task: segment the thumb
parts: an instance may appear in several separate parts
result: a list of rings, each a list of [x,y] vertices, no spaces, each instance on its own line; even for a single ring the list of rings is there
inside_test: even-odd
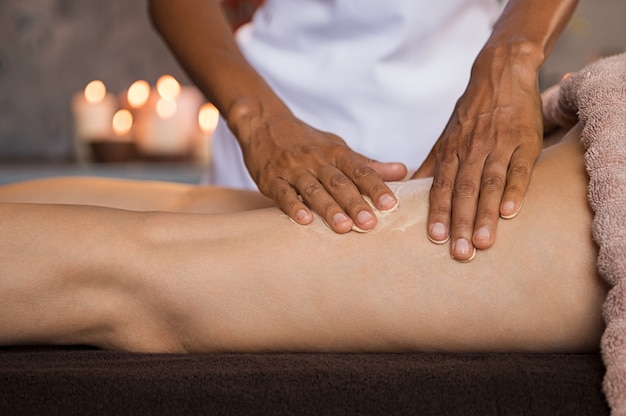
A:
[[[403,180],[406,176],[408,171],[406,166],[402,163],[394,162],[388,162],[384,163],[372,160],[368,161],[368,166],[376,171],[383,181],[398,181]]]
[[[422,164],[411,177],[413,179],[421,178],[425,178],[434,176],[435,164],[435,159],[436,159],[434,150],[432,150]]]

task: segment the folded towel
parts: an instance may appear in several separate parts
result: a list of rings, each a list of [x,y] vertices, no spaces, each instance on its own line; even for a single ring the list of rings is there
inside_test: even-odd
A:
[[[599,249],[597,264],[599,273],[611,287],[603,307],[603,314],[606,326],[601,343],[602,356],[607,369],[603,383],[603,389],[613,415],[626,415],[626,53],[598,60],[543,93],[544,117],[546,127],[558,126],[569,127],[577,121],[583,122],[581,141],[585,148],[585,161],[590,180],[588,191],[589,203],[594,212],[592,232]]]

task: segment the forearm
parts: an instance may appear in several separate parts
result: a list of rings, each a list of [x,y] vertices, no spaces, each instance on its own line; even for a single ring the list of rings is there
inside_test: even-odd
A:
[[[520,63],[531,70],[538,71],[551,51],[553,47],[575,10],[578,0],[509,0],[501,15],[495,24],[493,32],[476,61],[490,60],[503,57]]]
[[[154,25],[193,81],[219,110],[239,140],[246,140],[249,135],[247,128],[251,119],[262,116],[290,114],[289,110],[248,62],[242,54],[233,38],[231,29],[223,14],[217,0],[149,0],[150,15]]]

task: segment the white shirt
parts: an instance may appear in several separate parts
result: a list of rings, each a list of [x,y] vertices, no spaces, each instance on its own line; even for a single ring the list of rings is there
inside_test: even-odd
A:
[[[236,39],[244,55],[289,107],[295,115],[315,128],[337,134],[354,150],[370,158],[384,162],[404,162],[411,171],[418,168],[440,135],[468,81],[472,63],[489,36],[500,7],[497,0],[448,0],[440,2],[429,0],[267,0],[254,15],[252,22],[240,28],[236,34]],[[224,121],[220,120],[212,141],[212,165],[207,182],[238,188],[256,188],[243,163],[240,149]]]

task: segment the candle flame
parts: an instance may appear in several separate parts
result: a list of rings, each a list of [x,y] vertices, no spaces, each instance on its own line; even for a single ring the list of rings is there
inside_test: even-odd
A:
[[[151,88],[148,82],[144,80],[138,80],[133,83],[129,88],[127,94],[127,100],[130,106],[136,109],[142,107],[147,101],[149,97]]]
[[[131,130],[133,123],[133,118],[132,114],[129,110],[125,109],[119,109],[114,115],[112,124],[113,130],[117,136],[122,136],[126,134]]]
[[[167,99],[171,100],[175,100],[180,94],[181,90],[181,86],[177,80],[173,76],[169,75],[163,75],[157,80],[156,87],[158,92],[161,97]]]
[[[159,117],[163,119],[168,119],[175,115],[177,109],[177,105],[176,101],[169,99],[161,98],[157,101],[156,108],[156,112]]]
[[[201,130],[206,134],[212,133],[215,129],[217,125],[219,117],[219,112],[215,106],[211,103],[204,103],[199,110],[198,121]]]
[[[103,82],[99,80],[94,80],[87,84],[84,91],[84,95],[87,102],[91,104],[95,104],[103,101],[106,95],[106,88]]]

